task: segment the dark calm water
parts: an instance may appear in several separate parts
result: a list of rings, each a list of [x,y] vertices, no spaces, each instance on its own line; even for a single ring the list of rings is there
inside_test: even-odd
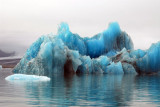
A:
[[[79,75],[69,76],[65,77],[61,75],[55,75],[51,81],[45,82],[18,82],[14,83],[5,81],[6,76],[11,74],[10,69],[5,69],[7,70],[0,71],[0,107],[16,107],[39,106],[46,106],[44,107],[51,106],[100,106],[131,106],[136,107],[141,106],[149,107],[160,106],[160,76],[147,76],[125,75]]]

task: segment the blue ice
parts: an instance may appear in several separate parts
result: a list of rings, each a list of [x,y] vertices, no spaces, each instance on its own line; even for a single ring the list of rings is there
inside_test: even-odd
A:
[[[160,71],[160,42],[154,44],[152,44],[150,48],[149,48],[145,54],[145,56],[143,52],[142,55],[143,57],[140,58],[136,61],[137,65],[142,72],[145,72],[150,73],[155,72],[153,73]]]
[[[23,74],[14,74],[12,75],[11,75],[5,78],[5,80],[10,81],[50,81],[50,78],[49,78],[45,76],[29,75]]]
[[[18,73],[34,75],[48,76],[51,77],[56,73],[95,73],[117,74],[140,73],[149,73],[156,72],[160,71],[160,43],[154,44],[147,50],[140,50],[142,49],[134,50],[133,42],[130,37],[127,33],[121,30],[119,25],[117,22],[109,23],[108,29],[101,32],[90,38],[87,37],[83,38],[78,35],[71,32],[69,26],[65,23],[61,23],[58,28],[58,31],[56,35],[50,34],[41,36],[38,40],[33,43],[27,51],[24,56],[21,60],[13,70],[14,73]]]

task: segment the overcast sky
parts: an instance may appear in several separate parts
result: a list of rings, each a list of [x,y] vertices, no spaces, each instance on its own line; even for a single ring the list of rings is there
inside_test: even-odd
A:
[[[135,49],[146,49],[150,47],[151,43],[154,43],[160,40],[160,0],[0,0],[0,49],[10,51],[15,50],[24,52],[24,50],[30,46],[36,39],[42,35],[51,33],[56,34],[57,32],[57,27],[60,22],[68,22],[70,29],[73,33],[78,33],[80,36],[85,37],[87,36],[90,37],[108,28],[108,23],[116,21],[118,22],[122,30],[127,32],[131,37],[134,43]]]

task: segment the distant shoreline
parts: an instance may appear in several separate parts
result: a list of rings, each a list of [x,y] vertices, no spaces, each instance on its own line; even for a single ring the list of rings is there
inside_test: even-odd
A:
[[[2,65],[2,68],[13,68],[18,64],[21,59],[22,58],[7,58],[5,59],[0,59],[0,65]]]

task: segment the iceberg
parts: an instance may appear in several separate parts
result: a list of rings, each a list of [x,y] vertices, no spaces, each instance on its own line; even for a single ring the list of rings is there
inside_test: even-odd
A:
[[[71,32],[69,28],[68,24],[63,22],[59,25],[57,35],[50,34],[41,36],[39,39],[32,44],[23,57],[13,70],[14,73],[19,73],[24,74],[44,76],[52,77],[56,73],[64,74],[85,73],[93,73],[116,74],[128,74],[133,73],[131,74],[152,73],[157,73],[160,69],[160,42],[154,44],[147,50],[134,50],[133,43],[129,35],[125,32],[121,30],[119,24],[116,22],[110,23],[107,29],[102,32],[97,34],[90,38],[87,37],[83,38],[78,35]]]
[[[148,52],[142,51],[138,53],[141,55],[138,55],[142,58],[137,59],[136,62],[138,69],[139,67],[140,72],[152,73],[155,72],[153,73],[160,71],[160,42],[159,42],[155,44],[151,44],[153,45],[146,51]]]

